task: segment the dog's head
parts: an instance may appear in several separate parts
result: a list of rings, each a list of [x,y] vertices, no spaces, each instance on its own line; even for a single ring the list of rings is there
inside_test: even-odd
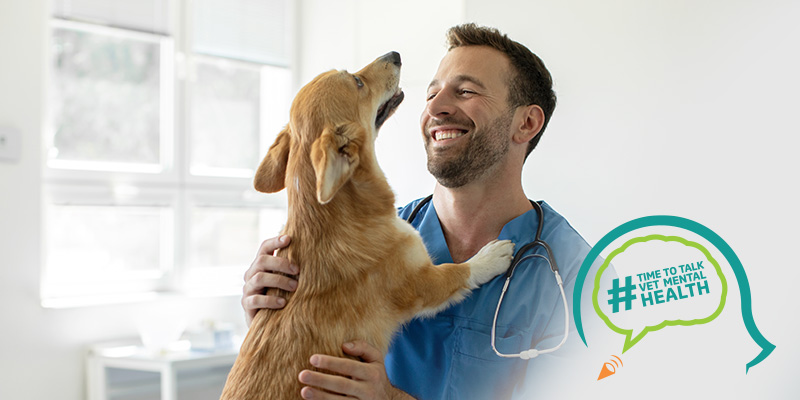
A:
[[[354,74],[343,71],[329,71],[318,76],[299,91],[291,107],[289,125],[280,133],[256,172],[254,183],[256,190],[269,193],[280,191],[285,187],[287,164],[290,152],[310,148],[310,158],[316,180],[316,198],[322,204],[329,202],[340,188],[351,178],[365,155],[364,151],[374,152],[372,144],[380,127],[393,112],[403,99],[403,93],[398,87],[401,62],[400,55],[394,51],[381,57]]]

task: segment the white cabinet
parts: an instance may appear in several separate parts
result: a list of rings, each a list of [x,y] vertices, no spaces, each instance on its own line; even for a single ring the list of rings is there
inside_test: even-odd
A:
[[[137,344],[118,344],[97,345],[91,348],[87,357],[88,400],[102,400],[122,398],[148,398],[147,393],[160,392],[160,400],[177,400],[180,393],[191,389],[193,383],[211,387],[211,392],[216,391],[217,398],[221,391],[228,373],[238,354],[237,349],[226,349],[211,351],[198,351],[187,349],[156,353],[149,352]],[[126,379],[109,379],[114,375],[118,377],[127,373],[134,376],[138,373],[145,372],[158,374],[158,380]]]

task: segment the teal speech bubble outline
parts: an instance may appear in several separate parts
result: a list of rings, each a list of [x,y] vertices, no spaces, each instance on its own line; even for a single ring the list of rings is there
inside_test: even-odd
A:
[[[727,282],[718,262],[714,259],[706,248],[699,244],[677,236],[667,236],[656,234],[630,239],[619,248],[613,251],[598,270],[595,280],[592,299],[594,308],[599,317],[604,321],[609,328],[618,333],[623,334],[626,338],[623,347],[623,353],[635,345],[648,333],[656,331],[668,326],[689,326],[703,324],[710,322],[720,315],[725,306],[727,294]],[[722,285],[720,303],[714,312],[708,317],[689,320],[678,319],[674,320],[665,320],[658,324],[652,326],[648,325],[633,338],[633,329],[624,329],[616,326],[600,308],[598,301],[600,278],[615,257],[634,244],[647,242],[653,240],[659,240],[665,242],[677,242],[701,251],[714,267]]]
[[[657,215],[638,218],[623,224],[614,229],[603,237],[589,252],[583,262],[577,276],[573,296],[573,304],[580,305],[582,289],[591,266],[603,250],[615,240],[625,234],[634,230],[652,226],[671,226],[691,231],[707,240],[721,252],[731,267],[737,280],[741,299],[742,318],[746,328],[752,339],[763,350],[752,360],[746,364],[746,374],[753,367],[768,357],[776,347],[764,338],[756,326],[753,318],[750,286],[743,265],[730,246],[717,234],[703,225],[689,219],[675,216],[663,215]],[[588,347],[583,329],[580,311],[581,306],[573,307],[573,316],[577,331],[584,344]]]

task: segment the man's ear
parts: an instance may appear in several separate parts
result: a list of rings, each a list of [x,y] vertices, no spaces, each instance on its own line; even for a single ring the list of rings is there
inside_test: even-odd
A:
[[[544,113],[541,107],[537,105],[528,105],[530,106],[519,107],[516,112],[515,116],[515,120],[518,123],[517,127],[519,128],[514,134],[513,139],[515,143],[521,144],[529,142],[532,139],[540,132],[544,124],[545,118]]]
[[[316,182],[317,200],[322,204],[328,203],[338,191],[351,177],[359,163],[359,150],[364,139],[364,128],[357,124],[346,124],[335,127],[326,127],[322,134],[312,145],[310,156],[316,176]]]
[[[288,124],[278,135],[275,141],[271,146],[268,152],[259,166],[256,172],[254,180],[254,186],[257,191],[267,193],[273,193],[282,190],[285,186],[286,170],[291,143],[290,132]]]

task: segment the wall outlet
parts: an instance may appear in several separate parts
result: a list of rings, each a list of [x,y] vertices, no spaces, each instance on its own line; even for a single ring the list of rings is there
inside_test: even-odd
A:
[[[21,132],[17,129],[6,126],[0,126],[0,162],[19,162],[21,155]]]

